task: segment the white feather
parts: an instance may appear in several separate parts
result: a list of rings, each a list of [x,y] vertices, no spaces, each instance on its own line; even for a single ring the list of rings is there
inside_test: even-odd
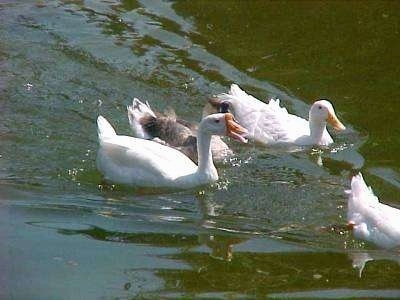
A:
[[[293,114],[289,114],[285,107],[280,107],[279,99],[271,99],[269,103],[265,103],[248,94],[244,91],[236,84],[232,84],[229,93],[222,93],[216,97],[222,101],[227,101],[234,112],[235,117],[249,132],[249,136],[255,140],[264,144],[287,143],[293,143],[299,145],[308,145],[312,144],[327,145],[334,142],[326,129],[326,121],[321,123],[321,136],[317,138],[310,137],[310,125],[309,121]]]
[[[97,167],[107,180],[117,183],[148,187],[162,187],[189,188],[215,181],[218,179],[218,174],[213,163],[210,147],[212,133],[222,135],[232,131],[228,128],[225,114],[214,114],[203,119],[199,126],[198,141],[199,165],[194,164],[193,161],[176,149],[148,140],[128,136],[116,135],[115,131],[106,119],[99,115],[97,120],[99,136],[99,148],[97,158]],[[237,123],[236,131],[245,133],[245,129],[241,128]]]
[[[144,117],[148,116],[156,118],[156,117],[155,113],[151,110],[150,106],[146,101],[146,104],[141,102],[138,98],[134,98],[132,105],[128,105],[127,108],[128,117],[130,125],[136,137],[144,139],[151,139],[152,137],[147,134],[140,123],[140,120]]]
[[[378,198],[374,194],[371,188],[367,186],[361,174],[361,173],[352,178],[351,183],[351,189],[348,200],[348,212],[347,216],[348,222],[353,224],[353,230],[355,237],[372,242],[381,247],[387,248],[391,248],[396,246],[400,246],[400,210],[396,208],[380,203]]]

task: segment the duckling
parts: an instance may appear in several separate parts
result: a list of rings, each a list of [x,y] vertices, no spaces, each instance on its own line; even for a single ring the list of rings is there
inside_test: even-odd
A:
[[[135,97],[131,105],[127,106],[127,109],[129,122],[135,136],[144,139],[154,140],[159,143],[175,148],[183,153],[197,164],[197,140],[198,124],[194,123],[178,118],[172,108],[163,114],[154,112],[151,108],[148,102],[144,103]],[[220,137],[214,135],[211,139],[211,149],[213,157],[216,162],[220,162],[229,157],[234,153],[225,142]],[[227,104],[221,104],[220,113],[224,113],[228,111]]]

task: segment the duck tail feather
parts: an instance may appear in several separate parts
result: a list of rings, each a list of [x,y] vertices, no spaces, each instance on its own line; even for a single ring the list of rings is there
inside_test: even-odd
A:
[[[280,99],[276,97],[272,97],[269,101],[269,105],[274,105],[272,106],[280,107]]]
[[[230,93],[233,96],[248,96],[248,94],[244,91],[236,84],[232,84],[230,90],[229,94]]]
[[[361,173],[359,173],[353,177],[351,181],[351,190],[349,194],[353,199],[355,198],[364,199],[364,201],[373,202],[379,202],[378,198],[374,195],[372,188],[368,186],[365,182]]]
[[[101,140],[107,138],[112,137],[116,135],[116,133],[113,127],[112,126],[103,116],[99,115],[97,119],[98,135],[99,140]]]
[[[136,137],[147,139],[150,138],[146,133],[143,127],[143,125],[149,121],[155,120],[157,118],[155,113],[152,110],[148,102],[144,103],[137,98],[133,98],[132,105],[127,105],[127,110],[128,118],[130,126],[134,133]]]
[[[132,102],[132,105],[128,105],[127,108],[128,116],[130,120],[133,119],[139,119],[143,116],[147,115],[151,115],[152,117],[156,118],[155,114],[152,110],[148,102],[146,100],[146,103],[141,102],[138,98],[134,98]]]

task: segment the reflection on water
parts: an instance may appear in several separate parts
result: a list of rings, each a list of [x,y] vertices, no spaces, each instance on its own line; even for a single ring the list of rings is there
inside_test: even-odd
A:
[[[363,275],[363,271],[364,271],[366,267],[368,262],[383,260],[389,261],[391,260],[395,262],[400,263],[400,257],[398,254],[387,252],[389,253],[385,253],[370,251],[364,252],[366,251],[355,251],[349,253],[349,256],[352,261],[352,263],[353,267],[358,269],[360,279]],[[393,263],[392,261],[391,264]]]
[[[300,285],[303,290],[328,290],[343,286],[356,290],[360,288],[360,284],[349,282],[355,282],[352,278],[357,277],[356,271],[352,269],[351,264],[346,255],[334,253],[299,253],[293,254],[287,253],[275,254],[235,253],[236,258],[229,264],[211,261],[209,257],[199,254],[188,254],[178,255],[179,259],[186,261],[191,265],[191,269],[182,271],[166,270],[161,270],[156,273],[166,281],[166,287],[175,287],[179,281],[178,289],[185,293],[200,293],[210,288],[217,293],[252,290],[252,294],[260,296],[285,290],[297,290]],[[364,279],[363,286],[379,289],[383,287],[388,288],[398,286],[392,282],[375,281],[380,275],[385,277],[384,272]],[[398,295],[399,291],[393,291],[392,295]],[[332,264],[336,265],[333,269]]]
[[[315,252],[305,248],[300,251],[292,252],[286,252],[290,247],[285,250],[279,245],[278,251],[274,253],[274,242],[263,239],[251,241],[246,236],[238,237],[226,235],[201,233],[197,236],[188,234],[143,233],[113,232],[99,228],[63,223],[46,224],[42,223],[32,223],[31,225],[57,230],[61,235],[82,235],[101,241],[119,243],[132,243],[136,245],[151,245],[151,247],[172,248],[179,250],[174,254],[160,255],[164,259],[184,262],[190,268],[179,269],[161,268],[153,267],[149,270],[164,281],[163,295],[169,295],[168,290],[183,294],[192,293],[199,295],[211,288],[217,295],[229,292],[238,292],[252,290],[252,294],[261,296],[286,290],[296,290],[300,282],[304,290],[334,290],[344,286],[348,289],[346,297],[357,296],[362,290],[373,288],[378,290],[384,288],[383,294],[393,297],[399,295],[400,291],[396,290],[397,284],[389,273],[395,274],[400,271],[400,265],[392,262],[392,259],[399,261],[400,257],[392,253],[353,251],[348,253],[324,252]],[[365,264],[370,261],[375,261],[374,266],[369,270],[365,271]],[[210,249],[208,256],[206,250],[200,246],[205,245]],[[354,281],[357,277],[363,278],[362,282]],[[135,284],[134,280],[126,284],[131,285]],[[260,250],[254,253],[251,248]],[[234,248],[239,248],[235,253]]]
[[[378,297],[399,296],[398,253],[378,250],[353,238],[348,232],[334,229],[344,225],[346,212],[345,190],[353,173],[361,168],[386,203],[396,203],[398,191],[398,141],[362,114],[386,120],[385,125],[395,128],[391,112],[396,111],[397,103],[375,100],[377,94],[397,96],[391,87],[397,78],[378,83],[369,71],[352,62],[354,49],[337,51],[346,39],[340,39],[361,26],[342,29],[354,23],[353,12],[357,12],[357,20],[377,31],[365,37],[357,36],[359,42],[376,41],[358,49],[362,58],[371,58],[383,48],[390,63],[385,67],[391,71],[394,59],[385,46],[392,35],[392,18],[397,19],[397,4],[384,2],[362,7],[354,2],[345,7],[341,4],[318,2],[303,3],[231,2],[222,6],[213,2],[117,1],[17,1],[0,5],[3,26],[0,30],[0,110],[0,190],[0,234],[6,246],[0,249],[0,298],[97,298],[202,296],[212,298],[251,296],[302,297],[363,297],[365,290]],[[118,132],[130,134],[125,108],[135,96],[146,99],[162,110],[170,106],[185,119],[198,122],[205,102],[210,95],[226,92],[233,81],[261,99],[278,96],[289,111],[304,117],[313,98],[327,96],[340,108],[338,115],[350,126],[346,133],[334,136],[336,143],[328,149],[298,148],[271,148],[252,143],[243,147],[228,141],[236,156],[219,165],[220,179],[216,184],[199,189],[178,192],[105,185],[95,167],[97,144],[95,121],[98,113],[112,119]],[[364,84],[373,88],[372,96],[352,77],[371,78]],[[332,16],[340,16],[342,24],[330,23]],[[305,35],[292,33],[306,27]],[[356,69],[347,73],[342,68]]]

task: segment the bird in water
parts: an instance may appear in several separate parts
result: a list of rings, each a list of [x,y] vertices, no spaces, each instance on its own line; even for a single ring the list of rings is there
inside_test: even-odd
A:
[[[249,131],[249,138],[261,143],[270,145],[280,143],[288,143],[302,146],[307,145],[315,145],[326,146],[334,142],[326,128],[327,123],[331,124],[336,130],[345,130],[345,126],[340,122],[336,115],[332,104],[327,100],[317,100],[311,107],[309,113],[309,119],[307,120],[295,115],[289,113],[285,108],[280,106],[279,99],[271,99],[269,103],[265,103],[248,94],[244,91],[236,84],[232,84],[229,93],[222,93],[210,99],[210,104],[217,107],[222,103],[228,102],[230,110],[238,121]]]
[[[144,103],[135,97],[131,105],[127,106],[128,117],[130,126],[135,136],[144,139],[148,139],[177,149],[197,163],[197,140],[198,124],[187,121],[177,117],[174,111],[171,109],[162,114],[158,112],[154,112],[148,103]],[[218,136],[214,135],[211,139],[211,149],[214,160],[218,162],[222,161],[234,153],[225,142]],[[225,102],[219,106],[219,112],[224,113],[228,112],[229,104]]]
[[[149,140],[129,136],[117,135],[110,123],[100,115],[97,120],[98,130],[99,148],[97,156],[97,167],[107,181],[115,183],[144,187],[191,188],[213,182],[218,179],[218,174],[213,162],[211,148],[211,135],[226,135],[243,143],[247,142],[245,136],[247,131],[236,122],[231,113],[219,113],[204,117],[197,129],[197,145],[198,161],[197,165],[183,153],[174,148]]]
[[[398,209],[382,203],[379,200],[374,194],[371,188],[367,186],[360,172],[359,174],[353,177],[351,181],[351,189],[347,191],[348,197],[348,210],[347,214],[348,228],[353,231],[354,237],[371,242],[378,246],[385,248],[400,247],[400,209]]]

